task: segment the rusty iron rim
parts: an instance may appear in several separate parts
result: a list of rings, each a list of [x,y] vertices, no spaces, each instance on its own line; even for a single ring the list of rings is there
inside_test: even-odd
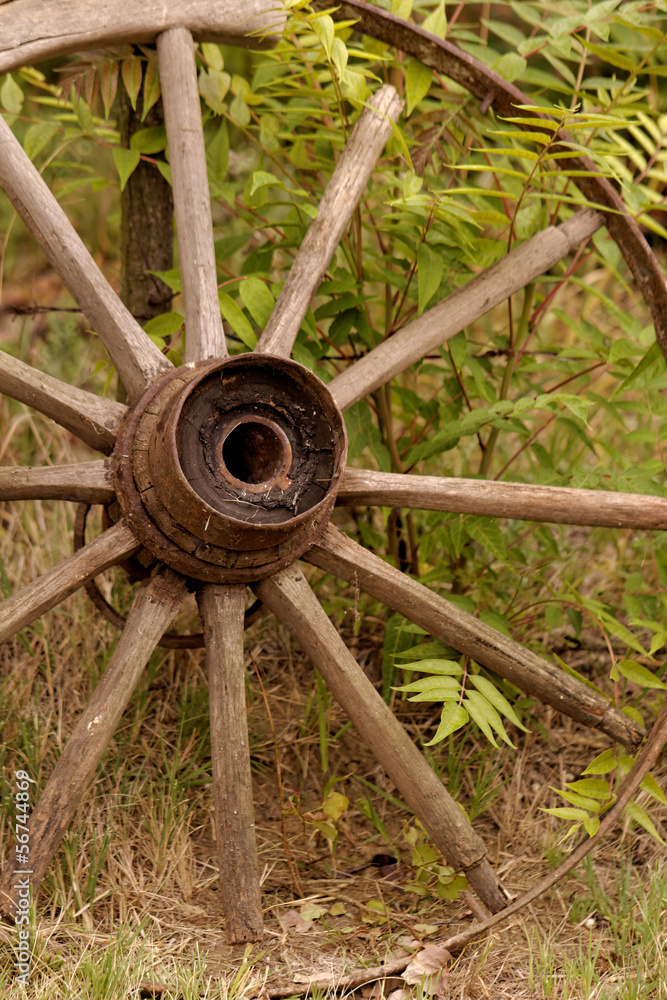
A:
[[[104,596],[94,578],[84,585],[84,589],[99,612],[113,625],[122,631],[128,621]],[[164,634],[158,643],[161,648],[172,649],[187,649],[204,648],[205,644],[203,632],[189,633],[178,633],[169,631]],[[77,506],[74,530],[74,552],[82,548],[86,543],[86,522],[92,505],[82,503]],[[244,628],[248,628],[258,620],[265,612],[263,602],[257,597],[246,610],[244,618]],[[134,568],[136,577],[136,569],[123,562],[120,566],[131,573]],[[150,575],[147,571],[145,577]]]

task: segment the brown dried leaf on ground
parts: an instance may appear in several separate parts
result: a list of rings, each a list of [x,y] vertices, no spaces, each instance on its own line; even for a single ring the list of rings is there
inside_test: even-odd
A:
[[[448,968],[452,956],[446,948],[433,944],[427,946],[415,954],[402,975],[403,979],[410,985],[421,984],[424,996],[443,997],[448,996],[449,992],[448,977]]]
[[[280,916],[279,920],[285,930],[292,933],[304,933],[312,928],[312,922],[306,921],[297,910],[291,909]]]

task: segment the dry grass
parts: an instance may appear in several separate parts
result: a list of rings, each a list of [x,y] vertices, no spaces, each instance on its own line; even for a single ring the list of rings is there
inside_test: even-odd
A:
[[[209,759],[206,687],[201,652],[157,652],[45,883],[37,915],[37,944],[31,990],[32,996],[133,996],[139,984],[171,985],[171,995],[251,996],[267,985],[298,984],[314,974],[335,977],[361,964],[373,964],[459,929],[472,919],[464,904],[415,894],[409,851],[402,834],[408,815],[385,796],[395,791],[351,729],[328,742],[329,771],[322,773],[317,698],[310,666],[271,618],[254,625],[247,638],[249,718],[267,938],[248,952],[226,945],[221,920]],[[659,997],[667,994],[667,973],[655,964],[666,946],[664,899],[651,904],[658,941],[637,940],[641,902],[652,884],[667,887],[665,852],[647,834],[626,828],[596,856],[588,872],[577,872],[529,913],[458,957],[448,979],[452,997]],[[605,741],[550,711],[539,711],[538,720],[548,733],[515,734],[518,750],[491,755],[481,743],[455,744],[453,759],[437,761],[464,803],[471,804],[482,775],[497,765],[492,803],[476,821],[508,890],[518,895],[561,856],[555,823],[539,809],[557,801],[549,788],[577,776]],[[41,782],[45,781],[108,655],[114,635],[79,595],[2,649],[1,674],[5,775],[24,765]],[[6,508],[3,558],[21,553],[24,564],[16,575],[25,579],[48,567],[48,556],[35,542],[46,534],[38,523],[53,512],[19,504]],[[377,676],[383,631],[375,606],[361,603],[354,636],[343,614],[340,629],[370,675]],[[341,819],[336,851],[311,825],[327,787],[348,795],[351,806]],[[433,709],[397,701],[395,708],[415,738],[425,737],[435,722]],[[358,870],[379,852],[401,859],[388,878],[373,866]],[[274,754],[279,756],[283,795],[305,819],[282,815]],[[334,735],[346,722],[336,705],[320,706]],[[283,846],[281,823],[285,823],[292,864],[298,869],[303,896],[296,891]],[[293,927],[280,921],[290,911],[313,912],[320,914]],[[629,992],[632,977],[644,977],[645,991]],[[4,812],[3,853],[10,838],[9,812]],[[63,549],[67,546],[66,517],[58,510]],[[372,900],[385,903],[383,912],[367,906]],[[259,679],[271,709],[274,737]],[[609,917],[617,910],[619,927]]]

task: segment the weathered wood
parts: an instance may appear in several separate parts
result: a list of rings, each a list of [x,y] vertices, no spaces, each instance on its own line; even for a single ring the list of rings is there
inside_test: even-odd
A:
[[[0,642],[5,640],[68,597],[80,588],[90,579],[136,552],[140,546],[130,529],[121,521],[103,533],[84,547],[45,574],[30,583],[0,604]]]
[[[246,590],[244,585],[223,585],[207,584],[198,594],[198,603],[204,631],[208,671],[213,789],[216,821],[216,835],[220,874],[220,885],[227,938],[230,944],[261,940],[263,934],[262,911],[255,831],[253,795],[245,698],[245,674],[243,643]]]
[[[107,504],[112,502],[115,496],[108,463],[105,459],[62,466],[20,467],[0,467],[0,501],[27,499],[39,499],[62,500],[91,504]]]
[[[518,519],[541,522],[656,530],[667,530],[667,498],[596,490],[555,487],[533,484],[397,474],[346,468],[336,502],[339,506],[351,504],[432,510]]]
[[[173,28],[160,34],[156,39],[174,195],[174,201],[186,324],[185,362],[228,356],[217,293],[217,277],[205,148],[192,34],[184,28]]]
[[[606,698],[545,660],[439,596],[365,549],[330,525],[319,543],[314,545],[304,558],[315,565],[353,584],[428,631],[432,635],[517,685],[524,691],[588,726],[599,729],[614,739],[630,747],[636,746],[644,732],[628,716],[611,706]]]
[[[517,247],[491,267],[483,271],[431,309],[383,342],[332,380],[328,387],[341,410],[347,408],[419,360],[551,268],[604,224],[603,215],[591,209],[584,209],[559,226],[550,226]]]
[[[128,621],[105,671],[77,724],[28,821],[30,835],[29,880],[34,893],[42,879],[120,721],[143,670],[160,638],[175,616],[185,596],[186,588],[184,579],[168,569],[137,591]],[[11,914],[17,902],[16,878],[10,869],[3,879],[0,889],[0,910]]]
[[[173,367],[123,305],[92,258],[61,207],[4,120],[0,117],[0,185],[103,343],[116,367],[131,400],[136,399],[157,375]],[[12,0],[11,6],[21,0]],[[45,17],[43,4],[41,18]]]
[[[92,448],[107,453],[113,449],[118,428],[127,411],[127,407],[122,404],[73,387],[39,371],[4,352],[0,352],[0,392],[5,394],[43,413],[73,433]]]
[[[474,889],[493,912],[502,909],[506,901],[486,857],[486,848],[460,809],[349,651],[317,600],[297,564],[252,587],[259,597],[291,631],[321,674],[332,694],[341,705],[404,799],[423,824],[449,864],[464,871]]]
[[[279,298],[256,348],[260,352],[289,357],[295,340],[306,312],[363,193],[377,161],[392,131],[392,123],[398,119],[403,103],[392,86],[384,85],[371,98],[356,124],[327,186],[319,206],[317,218],[312,222],[301,245]]]
[[[24,65],[91,48],[153,42],[159,33],[172,27],[184,27],[191,31],[196,40],[257,47],[274,44],[285,22],[285,14],[281,5],[273,0],[174,0],[143,0],[139,3],[128,3],[122,0],[42,0],[11,0],[0,5],[0,74]]]

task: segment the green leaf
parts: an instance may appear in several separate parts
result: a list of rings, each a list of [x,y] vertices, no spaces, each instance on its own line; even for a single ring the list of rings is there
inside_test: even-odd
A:
[[[466,360],[468,343],[464,331],[461,331],[448,341],[447,346],[456,369],[460,372],[461,369]]]
[[[459,891],[465,890],[468,886],[468,879],[463,875],[457,875],[444,879],[439,877],[436,889],[437,896],[442,899],[457,899]]]
[[[501,561],[506,559],[507,554],[501,530],[496,519],[488,517],[474,517],[466,520],[466,527],[470,536],[479,543]]]
[[[129,178],[140,162],[140,155],[139,151],[120,147],[114,147],[112,151],[113,158],[119,175],[121,191],[124,190],[126,184]]]
[[[554,808],[541,808],[541,811],[560,818],[570,820],[585,821],[589,819],[589,814],[584,810],[571,807],[558,807]]]
[[[661,844],[665,846],[665,842],[660,836],[654,824],[645,811],[632,800],[627,805],[624,810],[632,819],[646,830],[653,837]]]
[[[208,145],[206,150],[207,172],[212,186],[222,183],[227,175],[229,163],[229,141],[227,123],[223,119],[213,139]]]
[[[577,807],[582,808],[595,813],[599,812],[601,807],[599,802],[589,797],[581,795],[575,792],[568,791],[567,789],[563,790],[559,790],[550,786],[553,791],[557,792],[560,796],[573,805]]]
[[[309,25],[322,45],[328,58],[331,58],[334,35],[334,22],[330,15],[326,14],[321,15],[309,18]]]
[[[418,60],[414,59],[410,59],[405,72],[405,82],[407,102],[407,113],[408,117],[428,92],[431,84],[433,74],[433,70]]]
[[[584,769],[583,774],[606,774],[616,769],[618,765],[618,761],[614,750],[610,748],[604,751],[600,754]]]
[[[58,126],[50,122],[45,122],[31,125],[25,134],[24,147],[25,151],[32,161],[51,140],[58,130]]]
[[[144,326],[144,330],[150,335],[158,336],[166,339],[177,333],[181,328],[184,322],[184,318],[179,312],[168,312],[155,317],[148,321]]]
[[[156,271],[150,272],[153,274],[166,284],[171,290],[178,293],[182,293],[182,282],[180,269],[172,269],[164,271]]]
[[[123,82],[133,109],[136,110],[137,99],[141,86],[142,78],[143,74],[142,59],[136,56],[131,57],[123,60],[121,68]]]
[[[163,161],[158,160],[156,164],[159,172],[170,185],[172,184],[171,171],[169,164]]]
[[[630,388],[644,375],[649,378],[653,377],[664,370],[667,363],[659,344],[656,340],[648,350],[631,373],[614,392],[611,398],[614,399],[622,392],[626,391]]]
[[[336,823],[347,809],[349,805],[349,799],[343,794],[336,792],[332,792],[327,798],[320,809]]]
[[[640,788],[659,801],[663,805],[667,805],[667,797],[654,777],[650,773],[641,781]]]
[[[265,282],[258,278],[252,276],[245,279],[241,284],[239,289],[240,297],[257,325],[263,329],[266,325],[275,305],[275,300],[270,290]]]
[[[600,818],[596,816],[590,816],[582,821],[584,828],[590,837],[593,837],[599,828],[600,824]]]
[[[395,690],[406,692],[422,692],[427,693],[432,691],[447,690],[460,690],[460,681],[453,676],[439,674],[421,678],[404,685],[395,688]]]
[[[593,799],[606,800],[612,797],[608,783],[601,779],[593,778],[585,778],[573,782],[569,782],[567,787],[572,789],[574,792]]]
[[[201,47],[203,58],[213,70],[222,70],[224,67],[224,59],[219,45],[211,43],[203,43]]]
[[[22,89],[13,78],[11,74],[7,74],[5,80],[0,89],[0,102],[5,109],[11,114],[19,114],[22,108],[24,100],[24,95]]]
[[[419,245],[417,259],[419,313],[421,314],[440,286],[443,270],[443,260],[441,255],[425,243]]]
[[[413,5],[413,0],[391,0],[391,13],[405,20],[409,20]]]
[[[267,186],[282,188],[286,187],[284,182],[279,180],[274,174],[261,170],[257,170],[253,173],[249,189],[249,193],[251,197],[260,189]]]
[[[446,7],[445,0],[441,0],[437,7],[425,18],[421,25],[422,29],[427,31],[441,38],[445,38],[447,30],[447,26]]]
[[[483,609],[478,613],[479,620],[488,625],[507,637],[511,639],[511,633],[509,623],[506,617],[496,612],[489,609]]]
[[[102,65],[100,69],[100,91],[102,98],[106,118],[108,119],[116,96],[119,73],[119,65],[117,60],[107,60]]]
[[[335,37],[332,44],[331,59],[335,68],[338,79],[342,80],[348,61],[348,50],[341,38]]]
[[[490,680],[480,675],[470,675],[470,680],[474,685],[498,711],[511,721],[516,726],[525,732],[530,732],[523,724],[513,708],[504,696]]]
[[[565,393],[559,393],[551,395],[551,399],[556,400],[561,403],[575,415],[587,424],[588,409],[591,404],[576,395]]]
[[[141,130],[133,134],[130,140],[130,148],[146,155],[151,155],[162,151],[166,149],[167,143],[166,128],[163,126],[158,126]]]
[[[368,87],[365,74],[347,66],[341,81],[341,88],[346,99],[356,107],[361,107],[365,101],[368,91]],[[401,137],[402,133],[396,124],[392,122],[392,134],[394,138]],[[409,163],[409,153],[407,158]]]
[[[251,116],[249,108],[243,98],[243,93],[238,93],[231,103],[229,111],[230,116],[235,124],[241,128],[245,128],[251,121]]]
[[[417,671],[444,676],[461,676],[463,673],[463,667],[456,661],[437,659],[424,659],[400,664],[401,669],[408,671]]]
[[[511,52],[506,53],[494,64],[493,69],[508,82],[512,83],[513,81],[522,77],[527,67],[527,60],[518,54]]]
[[[469,697],[463,700],[462,704],[466,709],[473,720],[491,744],[498,749],[498,744],[492,731],[487,714],[480,702]],[[480,697],[487,707],[488,702],[481,696]],[[471,694],[480,694],[477,692],[471,692]]]
[[[609,64],[632,73],[637,67],[636,63],[617,49],[610,46],[601,46],[579,37],[580,44],[589,51],[596,55],[605,62]]]
[[[439,726],[437,731],[433,739],[423,745],[431,746],[443,741],[449,735],[463,726],[469,721],[469,716],[467,711],[460,705],[451,702],[444,705]]]
[[[642,715],[637,709],[632,706],[625,706],[620,710],[629,717],[640,726],[644,726],[644,721]]]
[[[410,695],[408,699],[410,702],[423,703],[450,702],[460,702],[460,686],[451,688],[442,686],[436,687],[431,690],[420,692]]]
[[[618,662],[617,666],[620,673],[629,680],[645,688],[667,690],[667,685],[652,673],[649,669],[635,661],[625,659]]]
[[[229,73],[222,71],[213,69],[208,71],[202,70],[199,75],[199,91],[206,103],[216,114],[221,115],[226,111],[224,103],[224,99],[228,92],[231,85],[231,77]]]
[[[507,733],[503,722],[495,708],[480,691],[469,689],[463,703],[474,720],[493,744],[497,746],[490,730],[495,731],[505,743],[514,748],[514,744]]]
[[[613,635],[625,642],[628,646],[641,654],[645,654],[645,650],[632,633],[624,626],[609,614],[603,611],[599,610],[597,616],[602,625]]]
[[[223,292],[219,291],[218,295],[221,311],[225,319],[230,325],[234,331],[249,350],[253,351],[257,343],[257,338],[249,322],[236,302],[230,296]]]
[[[157,65],[152,59],[149,59],[146,68],[144,78],[142,117],[142,121],[144,120],[149,111],[155,104],[161,96],[161,87]]]

